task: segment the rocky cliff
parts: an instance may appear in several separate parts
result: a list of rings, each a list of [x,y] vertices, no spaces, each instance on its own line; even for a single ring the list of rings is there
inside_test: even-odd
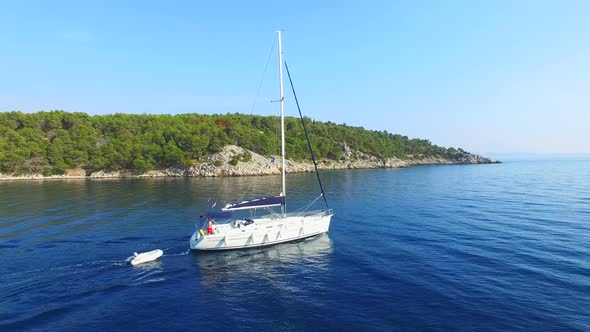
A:
[[[140,173],[129,171],[91,171],[80,168],[68,170],[64,175],[43,176],[39,174],[21,175],[0,174],[0,180],[25,179],[80,178],[154,177],[207,177],[230,176],[247,176],[280,174],[281,157],[265,157],[232,144],[224,147],[222,151],[209,156],[206,160],[197,161],[191,167],[174,167]],[[331,169],[366,169],[407,167],[417,165],[482,164],[500,163],[498,161],[467,153],[454,160],[443,158],[438,158],[415,156],[403,160],[395,158],[379,158],[356,151],[343,144],[344,157],[340,160],[318,160],[318,168],[322,170]],[[302,162],[286,160],[286,168],[288,173],[313,172],[314,168],[311,162]]]

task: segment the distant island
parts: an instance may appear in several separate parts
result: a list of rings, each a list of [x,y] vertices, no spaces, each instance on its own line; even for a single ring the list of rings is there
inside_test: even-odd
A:
[[[0,112],[0,179],[150,176],[231,176],[279,174],[279,169],[280,126],[278,117],[238,114],[212,115],[196,114],[158,115],[136,114],[91,115],[77,112],[52,111],[32,113],[12,112]],[[498,163],[498,161],[469,153],[459,148],[446,148],[433,145],[429,140],[411,139],[402,135],[304,118],[309,131],[311,144],[321,169],[349,169],[403,167],[426,164],[469,164]],[[288,172],[307,172],[313,170],[309,155],[309,151],[300,119],[288,117],[285,119],[287,167]]]

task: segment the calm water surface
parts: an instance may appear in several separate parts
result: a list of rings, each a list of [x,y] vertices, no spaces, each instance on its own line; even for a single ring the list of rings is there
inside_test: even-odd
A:
[[[223,179],[75,180],[0,182],[0,330],[14,331],[214,330],[414,330],[493,331],[590,330],[590,160],[509,161],[501,165],[416,167],[406,169],[323,172],[329,202],[336,212],[329,234],[303,242],[285,244],[265,249],[219,253],[188,253],[188,239],[200,214],[216,201],[219,205],[243,195],[278,191],[278,177],[227,178]],[[296,209],[315,197],[306,193],[318,192],[313,173],[288,176],[289,206]],[[124,262],[131,253],[169,247],[160,261],[133,268]]]

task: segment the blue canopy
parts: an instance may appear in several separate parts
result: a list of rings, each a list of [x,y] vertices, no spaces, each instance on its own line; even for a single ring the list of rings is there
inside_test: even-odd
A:
[[[223,211],[227,211],[248,209],[252,209],[268,207],[279,206],[285,204],[285,197],[280,195],[278,196],[274,196],[262,197],[250,200],[244,201],[238,203],[228,204],[221,210]]]

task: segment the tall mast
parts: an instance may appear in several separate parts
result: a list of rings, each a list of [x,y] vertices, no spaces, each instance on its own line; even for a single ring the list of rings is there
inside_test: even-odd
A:
[[[277,30],[278,38],[279,65],[280,96],[280,103],[281,125],[281,149],[282,171],[282,193],[285,197],[285,201],[283,211],[284,216],[286,216],[286,187],[285,148],[285,137],[284,114],[284,103],[283,80],[283,54],[282,49],[281,30]]]

